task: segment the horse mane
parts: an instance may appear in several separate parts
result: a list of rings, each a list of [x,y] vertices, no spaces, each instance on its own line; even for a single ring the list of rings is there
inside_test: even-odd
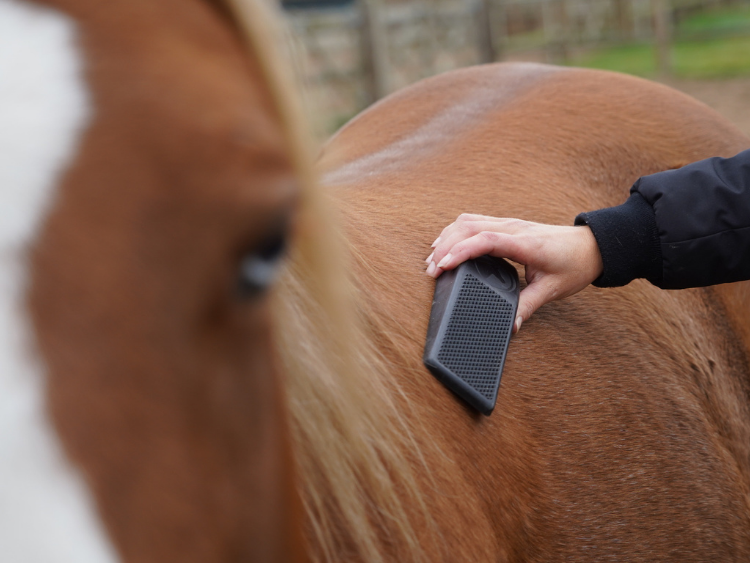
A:
[[[420,450],[398,410],[397,399],[403,395],[387,375],[392,369],[377,349],[366,324],[372,318],[352,282],[347,266],[352,249],[339,228],[333,205],[319,189],[313,171],[312,144],[290,70],[292,66],[283,54],[280,20],[270,4],[263,0],[225,0],[251,55],[257,59],[281,119],[301,187],[301,202],[288,267],[274,296],[277,350],[283,373],[302,500],[308,519],[307,538],[313,560],[359,559],[372,562],[389,561],[396,552],[401,560],[419,561],[427,560],[422,547],[436,532],[421,494],[414,468],[422,468]]]

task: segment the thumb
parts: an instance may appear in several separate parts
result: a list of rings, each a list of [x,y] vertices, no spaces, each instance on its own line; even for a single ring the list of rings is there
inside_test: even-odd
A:
[[[533,313],[540,307],[552,299],[552,293],[551,288],[547,287],[543,282],[539,281],[530,284],[524,289],[520,293],[516,319],[513,330],[514,333],[520,330],[522,323],[528,320]]]

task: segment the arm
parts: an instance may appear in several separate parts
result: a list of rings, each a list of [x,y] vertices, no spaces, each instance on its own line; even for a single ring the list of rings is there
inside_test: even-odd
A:
[[[575,224],[586,224],[592,229],[602,254],[604,274],[593,283],[602,287],[625,285],[635,278],[643,277],[659,287],[670,289],[704,286],[750,279],[750,149],[730,158],[712,158],[694,163],[681,168],[643,177],[632,186],[630,198],[623,205],[578,215]]]
[[[451,269],[468,259],[487,254],[507,258],[524,265],[527,284],[520,295],[514,332],[541,306],[547,302],[569,296],[585,288],[602,273],[602,261],[596,241],[590,229],[586,227],[544,225],[515,219],[501,219],[477,215],[463,214],[452,224],[445,228],[433,245],[435,250],[427,260],[428,264],[427,273],[437,278],[444,270]]]
[[[519,220],[463,215],[445,229],[433,245],[435,250],[428,260],[428,274],[436,277],[467,259],[487,254],[508,258],[525,265],[528,286],[521,293],[515,329],[544,303],[574,294],[592,282],[601,287],[622,286],[640,276],[663,288],[692,287],[750,279],[750,150],[729,159],[712,158],[678,169],[643,177],[633,185],[630,198],[623,205],[581,214],[576,219],[576,227],[542,225]]]

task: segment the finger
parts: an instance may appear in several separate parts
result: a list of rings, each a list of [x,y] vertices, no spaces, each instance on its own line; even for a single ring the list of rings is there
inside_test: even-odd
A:
[[[436,266],[444,270],[452,269],[468,259],[475,258],[487,254],[508,259],[525,264],[528,254],[528,244],[526,238],[509,234],[483,231],[454,245],[450,250],[440,261],[436,262]],[[433,263],[438,255],[436,251]]]
[[[516,219],[495,219],[491,220],[479,220],[475,221],[471,220],[459,221],[446,228],[437,241],[434,251],[432,260],[437,264],[441,261],[446,254],[451,253],[455,254],[452,249],[459,243],[483,232],[490,232],[510,234],[516,234],[529,228],[532,224],[528,222]]]
[[[431,261],[428,265],[426,269],[426,274],[434,278],[440,277],[438,276],[443,273],[444,269],[438,268],[435,262]]]
[[[477,214],[466,213],[462,213],[457,217],[456,222],[475,221],[480,221],[505,220],[505,218],[496,217]]]
[[[430,262],[427,266],[425,272],[428,275],[436,279],[445,271],[443,268],[439,268],[434,262]]]
[[[443,229],[437,239],[432,243],[431,247],[434,248],[442,241],[446,240],[449,235],[464,224],[470,222],[484,222],[498,224],[498,223],[515,222],[526,222],[511,218],[502,218],[465,213],[458,216],[458,218]]]
[[[456,223],[454,220],[451,224],[443,228],[443,229],[435,240],[430,246],[434,249],[441,241],[445,239],[447,235]]]
[[[445,240],[448,233],[450,233],[452,228],[456,226],[457,223],[462,223],[467,221],[490,220],[494,219],[493,217],[466,213],[461,213],[454,222],[451,223],[441,231],[441,233],[431,246],[434,248],[439,244],[441,240]]]
[[[555,295],[553,288],[549,284],[542,282],[536,282],[529,285],[520,292],[519,301],[514,328],[514,332],[520,329],[522,323],[526,322],[541,306],[553,300]]]

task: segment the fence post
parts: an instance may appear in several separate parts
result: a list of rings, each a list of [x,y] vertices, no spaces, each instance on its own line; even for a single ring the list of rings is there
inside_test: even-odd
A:
[[[387,33],[387,26],[384,21],[383,6],[381,0],[360,0],[362,19],[362,58],[367,86],[368,105],[387,95],[390,91],[389,77],[390,73],[390,63],[388,54]]]
[[[617,25],[617,33],[619,41],[625,41],[631,38],[634,34],[634,27],[632,23],[632,4],[633,0],[615,0],[615,9]]]
[[[495,61],[497,55],[493,39],[491,16],[491,9],[490,0],[478,0],[478,4],[476,12],[476,18],[479,58],[479,63],[490,63]]]
[[[545,46],[544,45],[547,61],[557,63],[566,61],[568,56],[567,33],[567,13],[565,0],[542,0],[541,6],[542,12],[542,21]]]
[[[506,0],[495,0],[495,17],[493,29],[494,33],[495,60],[499,61],[502,60],[505,54],[506,46],[506,41],[508,37],[508,22],[507,15]]]
[[[654,26],[654,33],[657,69],[658,73],[662,76],[666,76],[670,75],[672,70],[671,55],[671,22],[672,18],[670,0],[652,0],[651,3]]]

